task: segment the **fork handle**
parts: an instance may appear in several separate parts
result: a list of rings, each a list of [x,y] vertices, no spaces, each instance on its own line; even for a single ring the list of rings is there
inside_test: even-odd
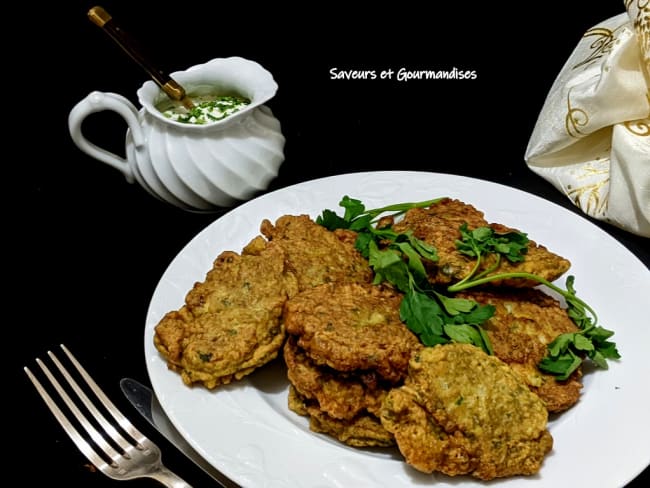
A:
[[[186,482],[181,478],[171,471],[164,466],[160,466],[160,469],[155,471],[148,474],[149,477],[156,480],[168,488],[192,488],[192,486]]]

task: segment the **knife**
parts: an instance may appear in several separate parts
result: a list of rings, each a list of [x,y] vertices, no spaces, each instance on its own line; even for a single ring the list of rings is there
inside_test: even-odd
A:
[[[166,415],[153,391],[148,387],[132,378],[121,378],[120,387],[124,395],[135,408],[150,424],[179,450],[216,481],[221,488],[238,488],[240,487],[216,469],[191,447],[173,425]]]

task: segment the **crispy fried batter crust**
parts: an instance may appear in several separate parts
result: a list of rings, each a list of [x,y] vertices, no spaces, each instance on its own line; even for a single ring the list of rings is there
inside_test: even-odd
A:
[[[470,229],[485,226],[489,226],[499,233],[515,230],[500,224],[491,224],[486,221],[483,213],[471,205],[454,199],[444,199],[426,208],[418,208],[409,210],[401,221],[392,226],[396,232],[412,231],[416,237],[436,247],[439,259],[436,263],[427,262],[430,279],[433,283],[450,284],[458,281],[470,273],[474,266],[475,259],[457,252],[455,241],[461,238],[459,228],[465,222]],[[526,272],[535,274],[552,282],[563,275],[570,268],[570,261],[551,252],[545,247],[529,241],[528,250],[525,261],[518,263],[512,263],[505,259],[501,260],[498,267],[487,275],[509,272]],[[491,283],[519,287],[533,287],[539,285],[536,281],[514,278]],[[486,259],[480,269],[484,269],[493,264],[492,259]]]
[[[297,346],[295,338],[290,337],[284,347],[284,359],[287,366],[287,372],[289,381],[304,398],[316,401],[322,411],[335,419],[350,420],[361,413],[369,412],[378,416],[384,398],[392,385],[379,379],[374,371],[357,371],[350,373],[342,373],[328,367],[318,366]]]
[[[381,415],[382,426],[394,435],[398,446],[408,463],[420,471],[428,473],[436,471],[453,476],[467,474],[485,480],[508,476],[534,474],[538,471],[545,456],[552,448],[552,438],[546,427],[548,413],[543,403],[504,362],[493,356],[489,356],[475,346],[464,344],[446,344],[420,350],[413,355],[409,365],[409,374],[403,387],[393,389],[385,399]]]
[[[411,351],[422,346],[419,340],[400,320],[399,311],[402,295],[388,288],[366,284],[350,283],[331,283],[305,290],[286,302],[284,314],[285,325],[288,333],[297,336],[297,343],[316,364],[328,366],[338,371],[373,370],[382,378],[390,382],[397,382],[405,376]]]
[[[309,417],[311,431],[326,434],[348,445],[355,447],[385,447],[394,445],[394,437],[382,425],[378,417],[368,413],[360,413],[350,419],[343,420],[335,418],[322,411],[316,403],[305,398],[292,386],[290,386],[288,402],[289,409],[300,415]]]
[[[201,383],[210,388],[239,379],[276,357],[284,341],[285,335],[281,317],[283,306],[289,295],[295,294],[297,290],[296,278],[286,270],[284,251],[269,246],[259,250],[259,254],[241,256],[229,251],[222,253],[215,261],[204,282],[196,283],[186,297],[186,305],[179,310],[167,313],[155,328],[154,343],[158,350],[167,360],[170,368],[179,371],[185,384]]]
[[[324,283],[339,282],[370,282],[372,278],[372,273],[368,263],[354,247],[355,234],[349,231],[336,233],[328,230],[322,226],[317,224],[306,215],[294,216],[286,215],[279,218],[273,226],[269,220],[264,220],[261,225],[261,232],[273,244],[279,246],[285,251],[288,269],[297,277],[299,290],[305,290]]]
[[[539,290],[527,289],[526,290],[470,291],[458,294],[459,296],[472,299],[481,304],[490,304],[495,306],[495,313],[483,326],[487,332],[493,347],[495,355],[509,365],[544,402],[550,412],[556,413],[568,409],[578,401],[582,387],[582,371],[580,367],[566,381],[558,381],[555,376],[541,372],[537,366],[548,353],[548,345],[560,334],[578,332],[578,328],[557,300]]]

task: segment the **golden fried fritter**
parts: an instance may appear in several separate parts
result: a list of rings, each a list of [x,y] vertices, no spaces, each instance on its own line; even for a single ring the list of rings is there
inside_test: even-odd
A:
[[[331,283],[305,290],[287,301],[284,312],[284,320],[287,333],[297,336],[297,343],[316,364],[328,366],[340,372],[349,372],[359,370],[371,370],[390,383],[400,381],[405,375],[412,350],[421,347],[419,340],[400,320],[399,311],[402,295],[388,288],[368,284],[350,283]]]
[[[422,349],[414,354],[409,364],[409,372],[404,386],[392,390],[383,403],[381,421],[385,429],[394,434],[398,446],[408,464],[425,473],[437,471],[453,476],[468,474],[484,480],[515,475],[528,475],[537,473],[545,456],[551,449],[553,440],[547,429],[548,413],[543,403],[504,362],[472,345],[451,343]]]
[[[304,398],[315,401],[323,412],[336,419],[350,420],[361,413],[369,412],[378,416],[384,398],[392,385],[379,379],[374,371],[361,371],[349,373],[342,373],[325,366],[318,366],[297,346],[295,338],[290,336],[284,347],[284,359],[287,366],[287,373],[289,381]]]
[[[215,261],[203,282],[196,283],[186,296],[185,304],[180,310],[167,313],[155,327],[154,343],[159,352],[165,357],[170,368],[180,372],[184,383],[188,385],[200,383],[210,388],[239,379],[276,357],[285,339],[284,325],[280,320],[284,304],[289,296],[297,293],[297,284],[295,276],[287,270],[284,250],[278,247],[260,246],[259,241],[256,254],[239,255],[229,251],[223,252]]]
[[[171,354],[166,356],[172,369],[179,371],[185,384],[203,383],[209,389],[244,377],[276,357],[284,341],[284,333],[280,322],[271,313],[265,316],[248,312],[242,309],[234,308],[215,313],[205,313],[195,317],[188,317],[186,307],[179,311],[168,313],[158,325],[156,329],[155,344],[163,354],[174,350],[181,353],[173,358]]]
[[[454,199],[444,199],[426,208],[417,208],[409,210],[401,221],[394,224],[393,229],[401,233],[411,230],[416,237],[436,247],[439,259],[436,263],[426,262],[430,279],[433,283],[450,284],[459,281],[471,272],[477,259],[457,252],[455,241],[461,238],[459,227],[466,222],[470,230],[487,225],[499,233],[505,233],[515,230],[500,224],[491,224],[486,221],[483,213],[471,205]],[[569,269],[571,263],[564,258],[553,253],[543,246],[529,240],[528,251],[523,262],[514,263],[502,258],[497,268],[487,275],[510,272],[526,272],[535,274],[549,281],[554,281]],[[519,287],[531,287],[539,285],[536,281],[518,278],[503,280],[497,284]],[[479,269],[485,269],[494,263],[493,258],[487,257]]]
[[[495,355],[509,365],[544,402],[550,412],[562,412],[578,402],[582,386],[581,379],[582,373],[580,367],[566,381],[558,381],[554,376],[540,371],[537,365],[548,352],[547,346],[560,334],[578,332],[578,328],[557,300],[537,289],[513,290],[506,291],[500,289],[496,291],[466,291],[457,295],[484,304],[495,305],[495,314],[483,324],[492,344]]]
[[[372,274],[367,261],[354,247],[354,233],[348,232],[333,232],[316,223],[307,215],[294,216],[286,215],[277,219],[275,226],[268,220],[264,220],[261,225],[261,232],[272,244],[280,246],[285,252],[288,269],[297,277],[299,290],[304,290],[324,283],[337,282],[371,282]]]
[[[335,418],[322,411],[316,402],[306,399],[292,386],[290,386],[288,402],[289,409],[300,415],[309,417],[310,429],[314,432],[326,434],[348,445],[355,447],[385,447],[394,445],[394,437],[382,425],[378,417],[368,413],[360,413],[350,419],[344,420]]]
[[[257,237],[253,242],[259,243],[255,253],[247,252],[240,255],[231,251],[225,251],[218,256],[203,282],[196,283],[186,296],[186,306],[194,316],[209,312],[218,312],[235,307],[265,313],[271,309],[278,317],[286,298],[298,292],[297,279],[288,267],[284,250],[276,246],[272,246]],[[250,243],[246,249],[252,248]]]

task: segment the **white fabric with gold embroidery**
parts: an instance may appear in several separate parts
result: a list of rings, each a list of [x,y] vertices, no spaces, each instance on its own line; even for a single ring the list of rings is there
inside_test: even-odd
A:
[[[650,237],[650,0],[625,0],[627,12],[606,20],[586,32],[569,58],[552,86],[538,119],[524,157],[530,169],[549,181],[587,214],[641,236]]]

